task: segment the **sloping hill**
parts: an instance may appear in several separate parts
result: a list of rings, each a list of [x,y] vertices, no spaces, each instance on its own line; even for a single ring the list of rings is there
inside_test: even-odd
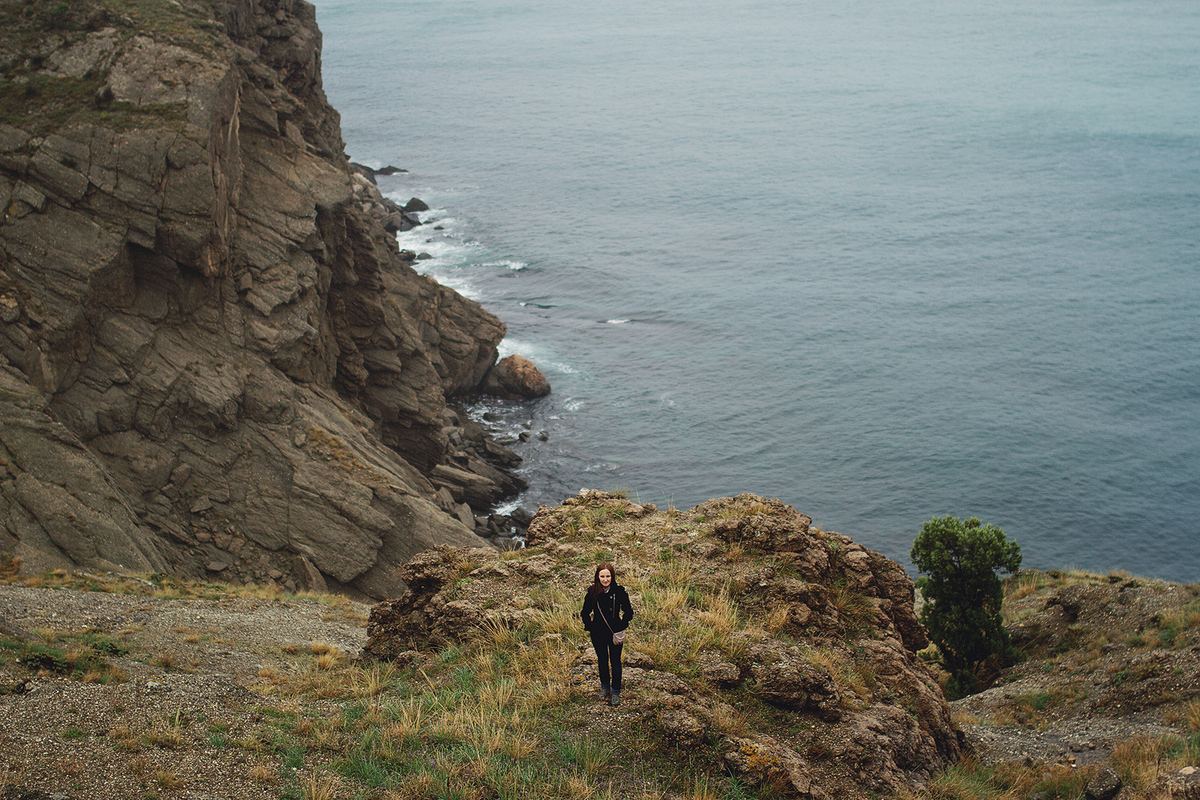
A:
[[[660,510],[615,495],[587,492],[558,508],[540,510],[528,549],[440,548],[421,553],[405,566],[411,592],[372,607],[335,597],[277,595],[274,590],[181,582],[165,577],[113,579],[66,573],[17,577],[10,563],[0,582],[0,788],[4,798],[62,791],[69,798],[163,797],[412,798],[771,798],[804,796],[986,798],[1195,798],[1200,757],[1200,677],[1192,670],[1200,631],[1196,588],[1110,576],[1026,572],[1009,583],[1005,613],[1030,657],[986,693],[947,706],[934,669],[912,651],[924,645],[920,630],[912,628],[912,585],[897,566],[840,535],[813,529],[806,517],[779,503],[747,495],[711,501],[689,511]],[[599,560],[613,560],[635,603],[622,706],[611,708],[596,699],[596,661],[578,618],[582,594]]]

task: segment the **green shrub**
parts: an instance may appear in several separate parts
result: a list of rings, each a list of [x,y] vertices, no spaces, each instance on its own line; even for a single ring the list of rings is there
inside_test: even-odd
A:
[[[1021,561],[1019,544],[1008,542],[999,527],[982,524],[977,518],[963,520],[948,516],[930,520],[923,525],[910,553],[911,560],[922,575],[917,582],[926,600],[921,616],[951,678],[946,692],[954,698],[970,694],[978,688],[977,671],[985,661],[1010,662],[1015,655],[1001,618],[1003,588],[997,570],[1013,574],[1019,569]]]

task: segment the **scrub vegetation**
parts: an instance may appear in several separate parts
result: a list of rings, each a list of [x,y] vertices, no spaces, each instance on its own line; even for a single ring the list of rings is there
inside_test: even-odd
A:
[[[187,113],[182,103],[157,103],[139,104],[117,101],[105,90],[108,67],[91,69],[85,74],[68,74],[55,68],[51,57],[101,32],[114,53],[129,43],[137,35],[183,46],[200,53],[213,53],[217,40],[210,10],[196,0],[184,4],[167,0],[75,0],[68,2],[37,0],[0,0],[0,123],[11,125],[35,136],[45,136],[70,124],[97,124],[117,131],[164,125],[181,128]]]

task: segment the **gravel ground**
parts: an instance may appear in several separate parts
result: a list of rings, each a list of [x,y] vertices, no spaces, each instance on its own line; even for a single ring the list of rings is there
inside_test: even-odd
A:
[[[353,657],[365,643],[366,604],[303,598],[261,599],[224,595],[216,599],[178,599],[0,584],[0,634],[8,637],[61,638],[67,634],[99,630],[129,651],[110,660],[126,679],[96,684],[33,671],[0,649],[0,800],[117,800],[131,797],[194,800],[306,796],[306,772],[289,773],[273,740],[279,730],[278,718],[299,711],[298,702],[271,694],[269,673],[310,669],[316,651],[331,647]],[[1155,640],[1167,613],[1194,605],[1200,589],[1156,582],[1116,581],[1097,585],[1047,585],[1005,604],[1015,639],[1052,642],[1049,650],[1003,673],[993,688],[951,704],[958,724],[980,761],[1091,765],[1106,762],[1115,746],[1142,736],[1190,735],[1200,703],[1200,626],[1187,627],[1170,644]],[[633,702],[594,716],[597,734],[615,723],[633,724]],[[305,769],[312,770],[333,754],[309,754]],[[585,652],[580,680],[591,681]],[[316,702],[303,710],[324,713]]]
[[[1199,585],[1184,586],[1153,580],[1105,577],[1079,583],[1048,583],[1019,598],[1005,598],[1007,624],[1017,644],[1036,656],[1007,670],[990,689],[951,703],[957,721],[980,760],[987,764],[1030,761],[1081,766],[1106,762],[1117,745],[1144,737],[1191,736],[1200,713],[1200,625],[1195,624]],[[1173,614],[1184,621],[1173,638],[1169,633]]]
[[[273,728],[264,715],[287,709],[288,701],[265,696],[260,670],[294,669],[315,642],[326,643],[349,655],[357,654],[365,640],[365,621],[369,606],[353,603],[328,604],[301,598],[266,600],[239,597],[219,600],[161,599],[147,596],[0,585],[0,633],[50,636],[101,630],[130,651],[109,661],[128,677],[122,682],[89,683],[31,671],[10,656],[0,666],[0,797],[24,797],[23,791],[33,789],[65,798],[104,800],[120,798],[275,798],[304,777],[279,773],[279,755],[269,747]]]

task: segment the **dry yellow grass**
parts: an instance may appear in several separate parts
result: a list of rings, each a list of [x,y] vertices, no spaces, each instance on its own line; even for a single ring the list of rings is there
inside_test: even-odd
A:
[[[707,775],[695,776],[690,792],[686,796],[688,800],[720,800],[721,794],[716,788],[711,786]]]
[[[423,703],[415,700],[410,700],[392,708],[392,724],[387,730],[388,737],[396,741],[402,741],[410,737],[416,736],[423,727],[425,712]]]
[[[1185,705],[1184,719],[1189,730],[1195,732],[1200,732],[1200,699],[1194,699]]]
[[[651,627],[668,627],[677,623],[681,616],[682,610],[687,606],[688,592],[686,587],[668,585],[646,590],[643,594],[643,601],[642,606],[639,610],[640,624]]]
[[[750,725],[743,713],[731,705],[724,703],[718,703],[713,705],[707,718],[708,722],[717,730],[726,735],[743,736],[750,730]]]
[[[337,666],[341,660],[338,655],[331,653],[323,653],[313,660],[313,667],[318,670],[330,670]]]
[[[279,782],[279,775],[277,770],[271,765],[260,763],[255,763],[248,769],[248,777],[253,781],[260,784],[273,784]]]
[[[1123,783],[1136,789],[1145,788],[1156,778],[1163,766],[1164,748],[1161,740],[1140,737],[1117,745],[1112,752],[1111,763],[1122,779]]]
[[[356,665],[352,668],[357,672],[350,681],[354,695],[361,698],[369,698],[379,696],[392,687],[396,679],[397,670],[392,663],[376,663],[364,668]]]
[[[302,785],[305,800],[336,800],[341,797],[341,781],[334,775],[328,772],[314,768],[303,780]]]
[[[174,790],[183,788],[187,785],[185,780],[180,777],[174,770],[166,769],[161,769],[155,772],[154,781],[161,788],[167,790]]]

